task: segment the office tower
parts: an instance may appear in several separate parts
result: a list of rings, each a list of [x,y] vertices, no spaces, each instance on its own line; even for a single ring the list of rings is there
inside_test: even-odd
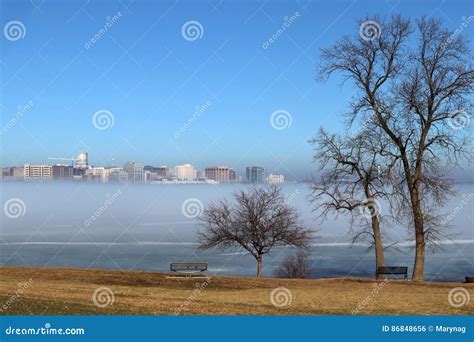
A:
[[[265,168],[256,166],[246,167],[246,178],[247,182],[252,183],[261,183],[265,181]]]
[[[58,181],[71,181],[73,178],[73,167],[68,165],[53,165],[52,168],[52,176],[53,180]]]
[[[39,180],[51,180],[52,178],[52,166],[48,165],[25,164],[23,169],[24,169],[24,181]]]
[[[190,164],[185,164],[183,165],[179,165],[175,167],[175,176],[178,181],[192,181],[197,179],[197,172],[195,168],[195,167]]]
[[[213,180],[219,182],[227,182],[231,180],[231,175],[232,173],[235,179],[235,172],[230,168],[226,166],[214,166],[212,167],[207,167],[205,170],[205,175],[207,179]]]
[[[144,181],[144,165],[139,163],[133,162],[127,162],[122,169],[128,173],[128,179],[129,181],[138,182]]]
[[[229,180],[232,181],[236,181],[237,179],[235,171],[236,170],[230,169],[229,174]]]
[[[120,182],[120,183],[129,181],[128,180],[128,172],[120,168],[111,168],[109,172],[108,179],[109,182]]]
[[[149,165],[148,165],[144,167],[144,170],[156,174],[156,177],[159,178],[166,178],[170,176],[169,168],[166,166],[161,166],[157,167]]]
[[[100,167],[96,167],[92,166],[85,170],[85,175],[88,181],[93,181],[97,182],[106,183],[108,182],[109,175],[111,171],[111,169],[110,168]]]

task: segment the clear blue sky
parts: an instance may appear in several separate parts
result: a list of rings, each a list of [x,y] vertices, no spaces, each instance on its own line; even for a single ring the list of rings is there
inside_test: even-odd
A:
[[[20,21],[26,29],[24,38],[12,42],[1,35],[1,114],[3,127],[14,116],[18,106],[32,101],[33,105],[2,137],[2,165],[18,165],[28,162],[47,162],[50,156],[70,157],[76,155],[81,149],[88,150],[91,164],[106,165],[115,157],[117,166],[129,160],[155,165],[193,163],[201,169],[207,165],[226,164],[235,167],[240,174],[246,165],[262,165],[270,171],[282,172],[289,178],[303,178],[311,172],[312,149],[306,142],[321,125],[338,132],[343,129],[342,114],[352,93],[350,84],[339,87],[337,78],[321,85],[314,81],[319,49],[330,45],[341,36],[359,30],[355,20],[368,14],[390,15],[398,12],[413,19],[423,15],[442,18],[448,28],[456,29],[462,24],[462,17],[474,16],[474,7],[471,1],[273,1],[114,1],[1,1],[1,27],[14,20]],[[281,130],[274,129],[270,123],[270,115],[279,108],[288,111],[292,119],[291,127]],[[189,41],[182,37],[182,25],[191,20],[198,21],[204,29],[201,39]],[[104,130],[96,129],[91,121],[94,113],[102,109],[110,111],[114,118],[114,125]],[[112,17],[120,11],[121,17],[87,50],[84,45],[106,24],[106,17]],[[296,11],[300,16],[265,50],[262,46]],[[212,104],[177,137],[175,133],[191,119],[196,107],[208,101]],[[473,22],[464,32],[473,37],[474,26]]]

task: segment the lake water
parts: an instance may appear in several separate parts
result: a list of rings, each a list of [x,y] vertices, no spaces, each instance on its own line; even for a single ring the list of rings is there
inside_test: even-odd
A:
[[[13,266],[97,268],[154,271],[168,271],[170,261],[208,261],[209,273],[232,275],[255,275],[255,260],[249,255],[239,250],[199,250],[196,241],[197,222],[193,215],[195,206],[230,197],[233,191],[247,186],[239,184],[200,185],[102,184],[75,183],[71,184],[1,183],[2,208],[0,235],[0,265]],[[363,245],[350,245],[349,221],[345,216],[333,217],[321,223],[307,199],[309,192],[307,184],[285,184],[283,189],[289,203],[298,209],[305,224],[317,231],[317,238],[310,249],[311,277],[354,276],[372,276],[374,271],[374,252]],[[465,200],[474,190],[474,185],[457,185],[458,194],[443,210],[451,226],[452,239],[442,245],[443,249],[436,251],[429,249],[426,264],[426,278],[434,280],[462,280],[465,275],[474,274],[474,200]],[[390,249],[386,250],[386,265],[409,266],[409,273],[413,262],[413,247],[408,241],[400,245],[398,250]],[[294,252],[290,247],[281,247],[264,257],[264,272],[270,276],[285,255]],[[405,227],[384,225],[383,229],[392,241],[402,241],[410,238],[410,231]]]

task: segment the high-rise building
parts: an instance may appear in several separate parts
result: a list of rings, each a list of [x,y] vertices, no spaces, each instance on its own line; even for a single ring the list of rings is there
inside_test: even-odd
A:
[[[265,181],[265,168],[256,166],[246,167],[246,178],[247,182],[252,183],[261,183]]]
[[[58,181],[71,181],[73,178],[73,167],[69,165],[53,165],[52,168],[52,176],[53,180]]]
[[[93,181],[97,182],[106,183],[108,182],[109,175],[111,171],[111,168],[100,167],[96,167],[92,166],[85,170],[85,175],[88,181]]]
[[[197,179],[197,172],[195,167],[190,164],[186,164],[182,165],[179,165],[175,167],[175,176],[178,181],[193,181]]]
[[[108,181],[111,182],[127,182],[128,180],[128,172],[120,168],[110,168],[109,170]]]
[[[128,179],[129,181],[138,182],[144,181],[144,165],[139,163],[133,162],[127,162],[122,169],[128,173]]]
[[[226,166],[214,166],[212,167],[207,167],[205,170],[205,175],[207,179],[213,180],[219,182],[228,182],[231,180],[235,179],[235,172],[230,168]]]
[[[235,171],[236,170],[230,169],[229,176],[229,180],[232,181],[237,181],[237,177]]]
[[[52,166],[50,165],[45,165],[37,164],[39,165],[31,164],[24,164],[24,179],[25,181],[36,180],[51,180],[52,178]]]
[[[161,178],[166,178],[170,176],[169,168],[166,166],[161,166],[157,167],[148,165],[144,167],[144,170],[156,174],[156,177],[160,179]]]
[[[284,176],[280,174],[269,174],[267,178],[267,182],[270,184],[280,184],[284,183]]]
[[[88,167],[88,153],[83,151],[81,151],[78,156],[74,159],[74,168],[83,169],[89,168]]]

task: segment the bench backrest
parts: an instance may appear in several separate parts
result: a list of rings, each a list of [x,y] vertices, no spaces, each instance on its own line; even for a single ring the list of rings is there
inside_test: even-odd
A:
[[[202,272],[207,270],[208,264],[205,262],[174,262],[170,263],[170,270],[176,272],[191,272],[200,271]]]
[[[378,267],[378,268],[377,272],[380,274],[407,274],[408,270],[408,267]]]

